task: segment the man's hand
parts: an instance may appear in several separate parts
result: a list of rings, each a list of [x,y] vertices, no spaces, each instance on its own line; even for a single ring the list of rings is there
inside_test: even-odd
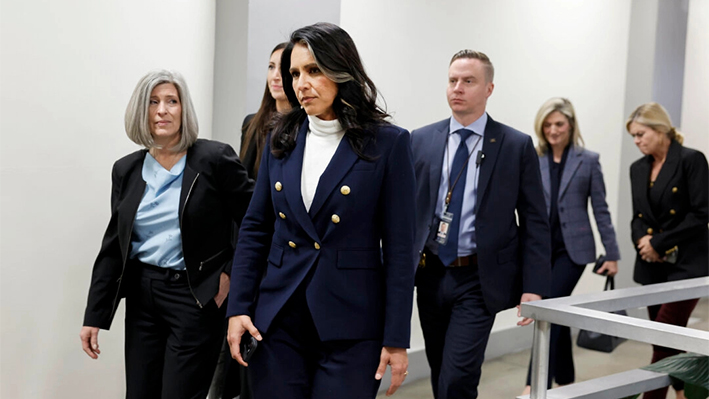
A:
[[[229,344],[232,358],[245,367],[248,367],[248,363],[244,361],[240,352],[240,344],[243,334],[247,331],[255,338],[259,341],[261,341],[262,337],[259,332],[253,324],[250,317],[245,315],[231,316],[228,322],[228,327],[227,340]]]
[[[379,366],[376,372],[375,379],[377,380],[381,380],[386,370],[387,363],[391,366],[392,377],[390,386],[386,393],[387,397],[393,395],[402,384],[408,372],[408,356],[405,348],[383,347],[381,353]]]
[[[97,359],[100,352],[98,342],[98,338],[99,328],[87,326],[83,326],[80,332],[80,337],[82,345],[82,348],[87,355],[93,359]]]
[[[539,295],[531,293],[525,293],[521,296],[520,305],[515,306],[518,308],[517,316],[522,318],[521,313],[521,304],[526,302],[537,301],[543,299]],[[525,317],[525,318],[517,323],[518,326],[524,326],[532,323],[534,320],[530,318]]]
[[[219,309],[225,300],[229,292],[230,286],[230,277],[226,273],[222,272],[220,278],[219,290],[214,299]]]
[[[660,256],[651,245],[650,241],[652,237],[651,235],[646,235],[639,239],[637,247],[639,254],[644,261],[649,262],[661,262],[662,260]]]

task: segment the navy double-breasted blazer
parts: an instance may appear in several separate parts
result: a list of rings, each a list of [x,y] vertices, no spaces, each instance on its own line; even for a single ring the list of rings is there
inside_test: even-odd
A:
[[[534,293],[543,297],[549,295],[551,272],[550,229],[546,212],[538,160],[531,137],[488,117],[482,149],[484,156],[480,166],[475,209],[478,264],[483,296],[487,308],[493,314],[507,308],[513,307],[519,303],[522,293]],[[436,220],[435,212],[445,148],[449,132],[450,118],[412,131],[412,143],[417,181],[416,250],[417,257],[421,255]]]
[[[415,180],[408,131],[392,125],[377,127],[376,138],[367,148],[367,154],[374,158],[370,161],[358,158],[346,137],[341,141],[331,161],[320,178],[310,210],[306,211],[301,194],[301,175],[308,124],[307,119],[298,132],[295,148],[279,159],[270,153],[270,145],[265,148],[254,195],[241,227],[232,270],[232,280],[227,316],[250,315],[261,333],[267,332],[274,318],[299,285],[312,273],[306,288],[307,303],[321,340],[362,339],[381,339],[384,346],[408,347],[409,343],[414,280],[413,255],[415,196]]]

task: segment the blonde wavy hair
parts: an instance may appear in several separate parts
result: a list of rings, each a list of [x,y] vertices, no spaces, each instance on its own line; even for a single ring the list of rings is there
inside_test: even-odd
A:
[[[536,148],[538,155],[544,155],[549,149],[549,145],[543,133],[543,124],[547,117],[554,112],[559,112],[566,117],[570,126],[570,142],[576,147],[584,147],[584,142],[576,119],[574,107],[568,99],[560,97],[554,97],[546,101],[540,108],[535,118],[534,129],[538,139],[538,144]]]
[[[670,140],[674,140],[683,145],[684,135],[672,126],[671,118],[665,108],[661,105],[655,102],[652,102],[641,105],[632,112],[626,122],[626,130],[630,133],[630,126],[633,122],[644,125],[660,133],[666,135]]]

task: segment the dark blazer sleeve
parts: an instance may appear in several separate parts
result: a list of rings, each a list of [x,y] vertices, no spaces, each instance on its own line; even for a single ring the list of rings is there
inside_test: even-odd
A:
[[[635,186],[641,184],[641,178],[638,174],[638,161],[637,161],[631,165],[630,172],[630,177],[632,196],[633,215],[631,221],[631,236],[633,244],[636,248],[638,242],[646,233],[644,226],[644,223],[640,216],[641,211],[640,200],[636,192]]]
[[[254,118],[255,114],[249,114],[243,119],[241,130],[242,132],[240,140],[240,144],[243,146],[244,141],[245,137],[245,130],[248,125],[251,121]]]
[[[221,195],[234,222],[239,226],[249,205],[254,187],[254,181],[250,179],[245,168],[241,163],[233,148],[227,144],[223,144],[216,170],[217,178],[217,182]],[[227,275],[231,273],[231,264],[226,264],[224,271]]]
[[[270,143],[267,137],[267,144],[262,155],[260,166],[261,178],[257,180],[252,199],[241,225],[237,247],[235,251],[232,267],[229,301],[226,316],[247,315],[253,318],[252,307],[263,271],[265,267],[274,231],[275,216],[272,206],[269,173]]]
[[[248,173],[250,178],[256,179],[255,169],[256,169],[257,148],[256,141],[252,139],[249,143],[248,147],[243,151],[246,133],[246,129],[251,122],[255,116],[255,114],[248,114],[245,118],[242,124],[241,133],[241,154],[243,154],[243,159],[241,160]]]
[[[667,251],[698,233],[706,230],[709,219],[708,203],[709,195],[709,166],[704,155],[698,151],[691,151],[687,157],[682,159],[682,172],[687,183],[689,209],[682,221],[673,228],[655,233],[650,241],[653,248],[662,256]]]
[[[405,131],[397,135],[388,159],[384,176],[382,197],[383,221],[382,247],[385,272],[386,295],[383,346],[409,348],[414,281],[414,270],[411,266],[414,261],[415,197],[416,186],[412,152],[409,133]]]
[[[86,326],[97,327],[108,330],[111,324],[117,287],[116,280],[120,278],[123,265],[119,243],[118,232],[118,205],[123,175],[118,170],[118,162],[113,166],[112,173],[111,217],[103,238],[100,250],[93,267],[90,287],[83,325]]]
[[[590,191],[591,203],[598,230],[606,252],[606,258],[610,261],[618,261],[620,257],[615,231],[613,227],[611,217],[606,200],[606,192],[604,180],[598,154],[587,152],[590,156],[592,164],[591,169],[591,176]]]
[[[523,293],[533,293],[546,298],[550,295],[551,260],[550,231],[543,192],[539,160],[530,137],[527,136],[522,153],[519,196],[516,208],[519,216],[520,237],[521,247],[523,281],[522,285]]]

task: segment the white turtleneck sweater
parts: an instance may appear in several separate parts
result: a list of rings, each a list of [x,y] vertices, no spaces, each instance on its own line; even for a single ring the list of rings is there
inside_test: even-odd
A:
[[[330,162],[345,132],[338,120],[327,121],[319,119],[318,117],[308,115],[309,129],[306,137],[305,144],[301,180],[301,193],[306,210],[309,211],[321,176]]]

